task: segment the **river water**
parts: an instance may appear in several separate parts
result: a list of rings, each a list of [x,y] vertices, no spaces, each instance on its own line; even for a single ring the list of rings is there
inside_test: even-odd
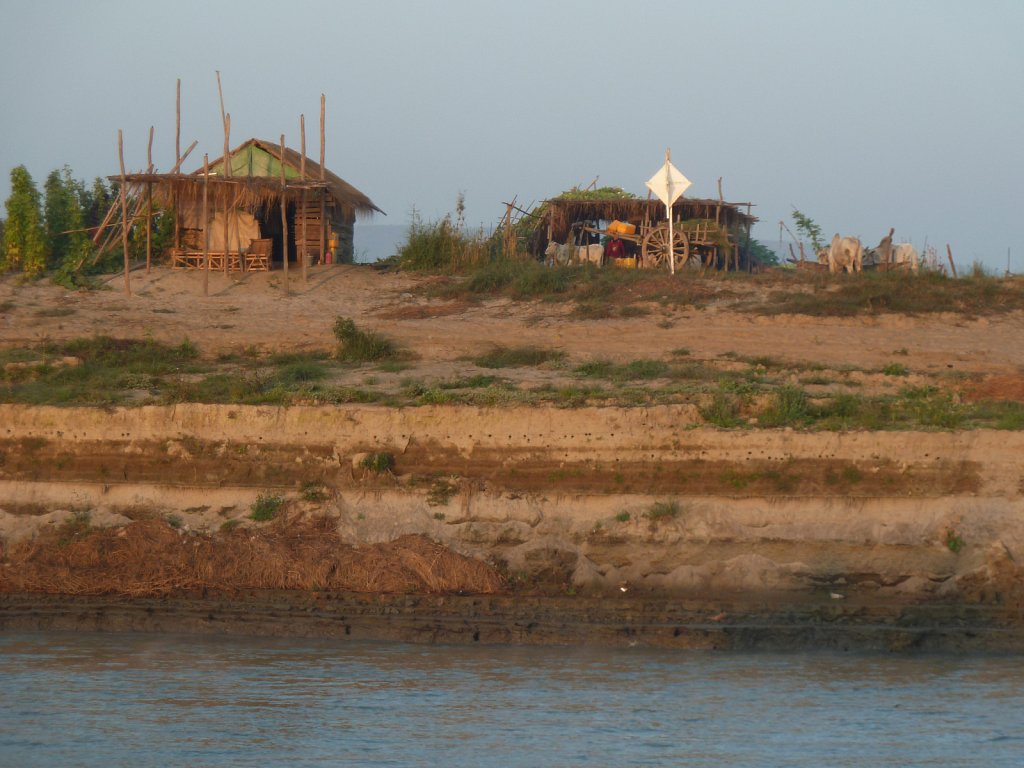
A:
[[[0,766],[39,766],[372,766],[1024,766],[1024,660],[1020,657],[893,656],[820,653],[780,654],[550,648],[426,646],[272,639],[102,634],[0,634]]]

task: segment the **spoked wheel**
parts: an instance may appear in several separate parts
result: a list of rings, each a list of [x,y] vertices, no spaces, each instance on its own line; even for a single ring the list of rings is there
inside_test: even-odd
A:
[[[670,262],[669,239],[669,232],[667,222],[650,230],[642,241],[642,252],[643,266],[660,268],[669,266]],[[680,227],[674,230],[672,248],[675,259],[675,265],[677,269],[682,267],[689,257],[690,249],[688,239]]]

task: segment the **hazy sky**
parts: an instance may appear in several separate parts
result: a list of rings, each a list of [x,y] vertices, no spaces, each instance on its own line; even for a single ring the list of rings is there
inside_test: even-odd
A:
[[[8,198],[10,168],[25,163],[40,188],[48,172],[68,163],[77,179],[118,173],[117,130],[123,128],[128,168],[144,168],[149,125],[155,125],[155,164],[164,171],[174,164],[175,79],[182,79],[182,147],[199,140],[185,171],[221,154],[223,142],[215,74],[220,69],[234,146],[253,136],[299,145],[299,113],[305,113],[309,156],[318,157],[319,96],[327,94],[327,166],[366,193],[389,215],[379,223],[406,224],[413,206],[430,220],[453,209],[458,192],[465,193],[469,223],[493,225],[515,195],[523,205],[595,179],[640,194],[670,146],[674,163],[694,182],[688,196],[715,197],[720,176],[727,200],[755,203],[755,238],[777,244],[780,222],[797,207],[831,233],[857,234],[873,246],[893,225],[896,240],[951,246],[959,263],[977,258],[1000,270],[1012,246],[1014,271],[1024,271],[1022,174],[1024,170],[1024,1],[962,0],[651,2],[524,0],[289,2],[4,0],[0,34],[0,198]]]

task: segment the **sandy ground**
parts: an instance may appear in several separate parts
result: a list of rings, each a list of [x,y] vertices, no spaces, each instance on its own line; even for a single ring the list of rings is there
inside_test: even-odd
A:
[[[895,315],[861,318],[768,317],[731,311],[713,303],[697,308],[649,305],[650,313],[639,317],[590,320],[570,318],[572,302],[515,302],[501,298],[476,304],[429,299],[418,288],[431,278],[381,272],[369,266],[326,266],[311,269],[307,283],[293,270],[286,293],[283,272],[261,273],[235,278],[217,274],[210,277],[209,297],[203,295],[202,276],[161,267],[133,272],[131,297],[124,295],[122,278],[111,278],[107,290],[70,292],[45,282],[22,284],[15,276],[0,277],[0,346],[7,347],[99,334],[152,338],[175,343],[188,336],[205,356],[255,346],[266,351],[330,349],[334,344],[331,328],[337,316],[348,316],[364,327],[382,332],[418,355],[418,366],[434,363],[444,366],[497,345],[532,345],[563,350],[573,363],[602,357],[620,363],[641,358],[669,359],[674,349],[687,348],[692,359],[714,359],[731,354],[748,357],[769,356],[790,362],[868,370],[897,362],[922,373],[1019,374],[1024,368],[1024,313],[969,319],[951,313],[916,317]]]
[[[905,605],[949,610],[920,622],[916,643],[937,625],[945,638],[965,607],[1018,613],[977,620],[993,631],[1018,621],[1022,587],[1020,432],[801,433],[793,430],[703,430],[692,402],[650,407],[517,408],[348,406],[327,408],[183,404],[105,410],[0,405],[0,536],[9,543],[64,524],[78,508],[91,510],[90,524],[104,530],[162,518],[182,531],[216,531],[226,523],[249,527],[251,505],[269,490],[288,495],[294,510],[327,515],[346,541],[373,545],[406,534],[424,535],[469,557],[503,563],[510,573],[531,573],[556,598],[578,588],[621,594],[620,583],[642,592],[705,595],[709,588],[799,602],[800,645],[817,645],[822,606],[849,605],[868,624],[903,626]],[[340,372],[351,379],[452,378],[480,371],[468,359],[496,345],[559,349],[566,363],[500,370],[525,387],[574,377],[573,366],[591,360],[679,359],[746,367],[756,358],[784,361],[794,377],[823,370],[848,373],[863,392],[923,383],[988,389],[991,397],[1024,400],[1024,312],[970,318],[952,313],[917,317],[894,315],[859,318],[766,317],[730,309],[740,293],[764,300],[764,283],[729,281],[729,299],[704,298],[701,307],[648,303],[639,316],[584,320],[573,316],[573,302],[449,301],[429,298],[423,288],[436,278],[381,271],[363,265],[313,268],[305,285],[294,271],[287,292],[282,273],[211,277],[208,297],[200,275],[161,268],[133,273],[131,297],[115,277],[105,290],[71,292],[46,282],[22,283],[15,275],[0,276],[0,349],[99,335],[193,342],[207,359],[253,347],[263,351],[331,350],[335,318],[344,316],[387,336],[412,353],[409,369],[394,375],[369,365]],[[718,617],[746,610],[700,599],[693,616],[664,616],[660,603],[636,620],[666,630],[651,643],[719,646]],[[482,642],[534,642],[515,633],[553,608],[544,603],[522,613],[514,600],[468,636]],[[75,608],[0,603],[0,626],[45,627],[52,616],[102,620]],[[367,637],[444,638],[453,621],[428,606],[406,627],[392,630],[368,619]],[[268,613],[258,606],[233,613],[241,631],[278,632]],[[383,447],[397,456],[395,472],[373,477],[361,468],[360,457]],[[545,641],[577,642],[579,631],[553,620]],[[162,629],[210,630],[187,609]],[[297,502],[298,490],[314,480],[328,497],[324,503]],[[657,523],[652,513],[664,498],[681,499],[670,519]],[[131,615],[107,628],[153,628]],[[788,615],[788,609],[765,613],[752,609],[753,623]],[[592,635],[588,605],[578,604],[579,622]],[[609,634],[625,630],[617,614],[604,621]],[[897,362],[909,376],[885,376],[880,369]],[[452,608],[459,620],[477,611],[476,603]],[[747,619],[738,619],[725,634],[741,638]],[[951,530],[967,542],[962,552],[949,547]],[[449,480],[452,488],[439,502],[430,495]],[[632,626],[607,641],[635,640]],[[775,627],[771,636],[786,641],[788,629]]]

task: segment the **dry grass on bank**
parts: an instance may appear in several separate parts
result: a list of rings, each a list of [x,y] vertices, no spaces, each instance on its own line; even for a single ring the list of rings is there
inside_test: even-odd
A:
[[[385,543],[359,548],[343,543],[328,518],[313,520],[281,520],[261,529],[238,529],[212,536],[183,532],[162,521],[140,521],[119,529],[90,529],[87,520],[68,522],[39,538],[14,545],[6,554],[0,574],[0,592],[148,597],[200,590],[222,591],[247,590],[351,591],[369,593],[494,593],[504,586],[501,577],[485,563],[464,557],[422,536],[410,535]]]

